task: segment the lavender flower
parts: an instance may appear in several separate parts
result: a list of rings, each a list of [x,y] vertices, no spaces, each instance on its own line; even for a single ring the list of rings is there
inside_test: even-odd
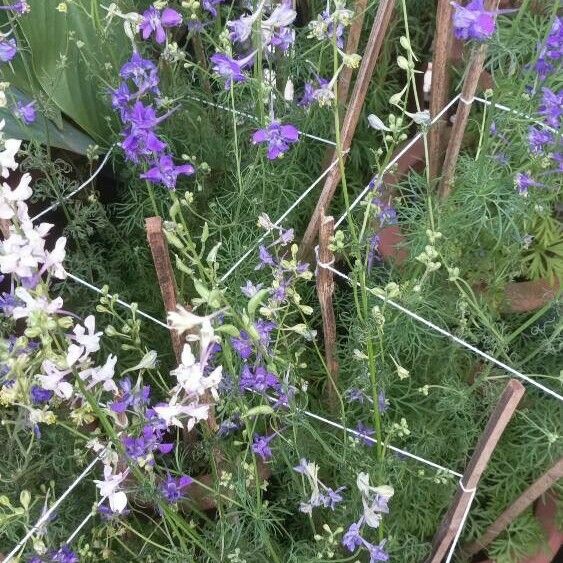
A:
[[[325,487],[324,494],[321,495],[321,502],[323,507],[333,510],[335,509],[336,505],[343,501],[343,497],[340,493],[347,487],[340,487],[335,490],[329,487]]]
[[[264,245],[259,245],[259,265],[255,268],[256,270],[260,269],[265,266],[274,266],[276,265],[273,257]]]
[[[544,151],[545,145],[551,144],[553,141],[553,135],[549,132],[543,129],[531,126],[528,131],[528,140],[530,151],[534,154],[540,154]]]
[[[270,343],[270,334],[277,326],[275,322],[264,320],[259,320],[255,322],[254,326],[259,336],[260,345],[267,349]]]
[[[169,189],[175,191],[177,179],[179,175],[192,175],[195,171],[194,167],[190,164],[179,165],[175,165],[171,156],[167,155],[162,155],[159,159],[157,163],[145,173],[140,176],[142,178],[154,183],[161,183]]]
[[[35,103],[36,102],[32,101],[26,104],[20,101],[17,101],[15,114],[27,125],[34,123],[36,119],[36,112]]]
[[[249,279],[244,286],[240,288],[242,292],[246,297],[251,298],[258,293],[263,286],[264,285],[260,283],[256,285],[254,285]]]
[[[389,561],[389,554],[385,551],[384,547],[387,540],[383,540],[379,545],[370,544],[366,545],[368,552],[370,555],[370,563],[374,563],[378,561]]]
[[[77,555],[66,545],[62,545],[59,550],[52,554],[50,558],[50,562],[63,563],[79,563],[79,559]]]
[[[553,73],[554,67],[554,62],[560,60],[563,56],[563,18],[557,17],[554,22],[543,47],[540,50],[537,62],[535,63],[534,68],[538,74],[540,80],[545,80],[549,74]]]
[[[234,414],[232,417],[221,422],[217,434],[220,437],[225,437],[237,431],[242,427],[242,423],[238,414]]]
[[[249,367],[245,365],[242,371],[239,382],[240,389],[243,391],[249,389],[262,393],[267,391],[269,389],[278,389],[280,384],[278,378],[273,374],[267,371],[265,367],[259,366],[253,372]]]
[[[216,18],[218,13],[216,8],[219,4],[223,3],[224,0],[202,0],[201,4],[202,8],[206,11],[214,18]]]
[[[257,130],[252,136],[252,141],[254,144],[263,143],[267,143],[268,147],[267,156],[269,160],[274,160],[283,156],[289,149],[291,144],[296,143],[299,139],[299,131],[293,124],[282,124],[278,121],[274,121],[265,128]]]
[[[8,38],[4,36],[0,39],[0,62],[10,62],[16,56],[17,52],[17,46],[15,38]]]
[[[306,82],[304,85],[304,91],[302,96],[296,105],[303,108],[307,108],[311,106],[315,100],[314,96],[315,88],[311,82]]]
[[[361,530],[361,523],[352,523],[348,529],[343,536],[341,542],[343,546],[347,548],[350,552],[354,552],[358,547],[362,546],[364,541],[360,534]]]
[[[514,181],[518,191],[519,195],[526,197],[528,196],[528,191],[530,187],[540,187],[543,185],[533,180],[533,179],[529,174],[519,172],[515,176]]]
[[[375,434],[375,431],[370,427],[364,424],[360,421],[357,425],[356,430],[360,436],[361,442],[365,445],[369,447],[374,446],[374,441],[367,439]]]
[[[213,64],[213,70],[225,80],[225,89],[229,89],[234,82],[241,82],[246,80],[246,76],[241,72],[245,67],[253,63],[253,59],[256,52],[254,51],[246,57],[242,59],[236,60],[223,53],[215,53],[210,59]]]
[[[153,62],[147,59],[143,59],[139,53],[134,52],[130,60],[123,65],[120,71],[120,77],[124,79],[131,79],[139,90],[139,95],[150,91],[158,95],[159,92],[158,87],[159,81],[157,67]]]
[[[456,2],[450,2],[454,8],[453,21],[455,38],[465,40],[473,39],[479,41],[484,41],[492,36],[496,27],[496,13],[486,10],[484,6],[484,0],[473,0],[464,7]]]
[[[183,489],[189,486],[193,483],[193,479],[186,475],[184,475],[176,479],[167,474],[166,480],[160,485],[160,491],[166,500],[170,503],[176,503],[183,498]]]
[[[542,104],[539,106],[538,113],[544,117],[547,124],[556,129],[560,128],[561,117],[563,114],[563,90],[560,90],[556,93],[545,87],[541,89],[543,93],[542,100]]]
[[[13,4],[5,6],[0,6],[0,10],[6,10],[11,11],[19,15],[26,13],[30,11],[30,7],[27,0],[18,0]]]
[[[135,410],[139,410],[148,403],[151,389],[149,385],[143,386],[136,391],[133,387],[129,377],[126,377],[118,383],[121,390],[121,396],[119,400],[111,402],[109,406],[112,411],[118,413],[124,413],[128,408],[132,408]]]
[[[178,27],[182,22],[182,16],[176,11],[167,7],[161,12],[152,6],[143,13],[143,18],[140,24],[139,28],[141,32],[143,40],[147,40],[154,32],[156,42],[161,45],[166,39],[166,35],[165,28]]]
[[[30,393],[32,401],[35,404],[45,403],[49,401],[55,393],[51,390],[44,389],[38,386],[32,386]]]
[[[374,260],[379,259],[378,255],[380,243],[380,239],[379,234],[375,233],[368,239],[368,253],[367,266],[368,272],[371,272],[373,266]]]
[[[240,357],[245,360],[251,356],[253,351],[252,342],[249,335],[246,331],[241,331],[239,337],[232,337],[231,342],[232,346]]]
[[[251,447],[252,452],[261,457],[262,461],[266,461],[272,457],[272,453],[271,449],[269,445],[270,441],[277,435],[273,434],[268,436],[263,436],[256,434],[253,437],[253,443]]]

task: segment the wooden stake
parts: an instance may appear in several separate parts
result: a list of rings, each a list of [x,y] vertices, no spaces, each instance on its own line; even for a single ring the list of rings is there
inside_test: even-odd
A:
[[[357,53],[365,15],[367,0],[356,0],[354,9],[355,15],[347,35],[346,48],[346,54],[351,55]],[[351,67],[344,67],[339,76],[338,81],[338,93],[337,95],[339,104],[343,107],[346,105],[350,88],[353,70]]]
[[[178,301],[176,285],[166,239],[163,230],[161,217],[157,216],[146,218],[145,223],[148,242],[150,247],[164,305],[166,312],[175,311]],[[172,345],[177,362],[180,362],[183,345],[182,339],[176,331],[170,329],[171,335]]]
[[[445,157],[442,178],[440,183],[439,192],[440,197],[445,198],[450,194],[452,187],[456,168],[462,143],[474,97],[478,86],[479,79],[483,70],[488,45],[484,44],[475,48],[471,58],[463,85],[461,96],[458,105]]]
[[[557,461],[553,466],[540,477],[528,488],[510,505],[505,510],[487,529],[480,538],[468,545],[463,547],[463,553],[465,558],[469,558],[477,553],[486,547],[538,498],[549,490],[557,481],[563,477],[563,458]]]
[[[164,304],[166,311],[175,311],[178,302],[175,278],[170,259],[167,242],[162,227],[162,219],[158,216],[146,218],[145,223],[147,233],[147,237],[151,251]],[[183,340],[177,332],[171,329],[170,331],[173,349],[178,363],[181,361],[181,355],[183,348]],[[216,431],[218,427],[215,417],[213,407],[209,408],[209,416],[206,423],[211,430]],[[203,399],[211,402],[211,396],[206,394]]]
[[[338,363],[336,357],[336,324],[332,297],[334,290],[334,275],[331,270],[318,266],[318,271],[316,277],[316,285],[323,324],[325,357],[329,380],[326,389],[328,400],[331,407],[336,407],[337,396]],[[334,254],[329,248],[330,240],[334,233],[334,217],[322,214],[319,232],[319,244],[318,261],[323,264],[332,264],[334,260]]]
[[[511,379],[505,388],[495,408],[490,416],[487,424],[479,439],[474,452],[467,466],[462,479],[464,489],[460,486],[454,497],[452,503],[435,536],[431,553],[426,563],[440,563],[447,553],[461,523],[469,502],[472,496],[472,490],[476,488],[494,450],[500,438],[512,416],[525,391],[523,385],[515,379]]]
[[[341,136],[342,152],[346,153],[350,147],[359,119],[376,62],[379,55],[394,8],[395,0],[381,0],[372,27],[364,55],[358,73],[348,108],[343,121]],[[301,251],[304,256],[310,255],[314,241],[318,234],[322,210],[328,208],[337,187],[341,180],[340,167],[336,165],[327,176],[325,183],[301,244]],[[345,161],[346,157],[344,153],[341,158]]]
[[[452,25],[452,19],[453,9],[450,0],[438,0],[436,19],[436,26],[432,64],[430,108],[430,114],[432,118],[438,114],[447,103],[450,85],[449,64],[451,57],[451,48],[453,40]],[[443,138],[446,121],[442,119],[435,123],[428,132],[429,152],[429,171],[431,180],[439,176],[443,152]]]

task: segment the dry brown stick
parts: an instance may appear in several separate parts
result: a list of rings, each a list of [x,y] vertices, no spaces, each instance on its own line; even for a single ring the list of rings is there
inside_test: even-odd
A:
[[[319,267],[316,279],[316,285],[323,324],[323,329],[325,357],[329,380],[326,389],[328,400],[331,407],[335,407],[337,398],[338,363],[336,357],[336,323],[332,297],[334,290],[334,273],[327,268]],[[334,254],[330,248],[330,242],[334,232],[334,217],[322,214],[319,232],[319,244],[318,261],[322,264],[331,264],[334,260]]]
[[[438,114],[447,103],[450,85],[449,64],[451,56],[451,48],[453,39],[452,28],[452,18],[453,8],[449,0],[438,0],[436,19],[436,26],[432,64],[430,99],[430,113],[432,118]],[[428,135],[429,149],[429,172],[431,180],[436,178],[440,171],[443,153],[443,135],[446,124],[446,120],[440,120],[430,128]]]
[[[176,310],[178,301],[176,285],[167,243],[163,230],[161,217],[156,216],[145,219],[145,224],[148,242],[150,247],[160,289],[164,304],[165,309],[167,312]],[[180,362],[183,345],[180,335],[175,331],[170,328],[172,345],[177,362]]]
[[[345,162],[345,154],[349,148],[356,129],[376,62],[380,52],[393,11],[395,0],[382,0],[379,5],[362,60],[349,104],[343,122],[341,134],[341,142],[342,158]],[[318,233],[322,209],[328,209],[335,191],[341,179],[340,167],[335,166],[328,175],[316,206],[302,241],[301,248],[303,255],[309,256]]]
[[[440,526],[434,538],[432,550],[426,563],[440,563],[448,551],[462,520],[473,493],[471,491],[476,488],[494,450],[500,438],[511,418],[525,391],[523,384],[512,378],[507,384],[492,413],[483,432],[480,437],[462,478],[463,487],[458,488],[451,505]]]
[[[356,0],[354,11],[355,15],[347,35],[346,48],[345,52],[349,55],[356,54],[358,49],[359,43],[361,36],[366,9],[367,0]],[[353,71],[352,67],[344,67],[339,76],[338,81],[338,91],[337,96],[339,104],[345,107],[348,97]]]
[[[557,461],[553,466],[540,477],[529,487],[510,505],[505,510],[487,529],[480,538],[468,545],[463,547],[463,551],[464,557],[469,558],[488,546],[500,533],[538,498],[550,489],[557,481],[563,477],[563,458]]]
[[[10,234],[9,229],[10,225],[9,221],[4,219],[0,219],[0,232],[3,236],[3,239],[6,240],[9,238]]]
[[[146,218],[145,222],[148,242],[150,247],[158,280],[166,311],[175,311],[178,301],[175,279],[170,259],[167,242],[163,231],[162,220],[159,216]],[[174,330],[170,329],[172,345],[177,362],[180,363],[183,346],[183,341],[179,334]],[[210,406],[207,424],[212,431],[218,428],[214,413],[214,408]],[[210,396],[206,395],[205,400],[211,400]]]

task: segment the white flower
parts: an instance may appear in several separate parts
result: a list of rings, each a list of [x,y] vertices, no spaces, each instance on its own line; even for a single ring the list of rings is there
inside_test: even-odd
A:
[[[75,335],[74,339],[82,346],[88,355],[97,351],[100,349],[99,343],[102,332],[95,332],[95,318],[93,315],[89,315],[84,321],[84,327],[80,325],[76,325],[73,331]]]
[[[40,386],[45,389],[53,391],[58,397],[69,400],[73,393],[73,385],[62,379],[70,372],[67,370],[63,371],[57,368],[57,366],[49,360],[45,360],[42,365],[42,368],[46,375],[38,375],[37,378]]]
[[[29,173],[25,173],[22,177],[17,187],[13,191],[7,183],[4,183],[0,189],[0,219],[10,220],[15,214],[14,207],[15,202],[19,201],[23,201],[27,199],[32,195],[32,191],[29,185],[31,181],[31,176]]]
[[[9,170],[17,170],[18,164],[15,160],[15,156],[19,150],[22,141],[14,139],[6,139],[4,145],[5,147],[3,151],[0,151],[0,174],[3,178],[7,178],[9,175]],[[0,125],[1,130],[3,127],[4,121],[3,119]]]
[[[189,417],[186,427],[189,432],[194,427],[197,422],[208,419],[209,405],[200,405],[196,404],[184,405],[175,405],[174,400],[169,404],[155,406],[154,409],[157,414],[165,423],[168,427],[174,425],[182,428],[184,425],[179,417],[181,416],[185,416]]]
[[[66,241],[66,237],[59,237],[56,242],[53,250],[45,253],[45,267],[55,278],[62,279],[66,278],[66,273],[62,265],[66,254],[65,249]]]
[[[373,129],[381,131],[391,131],[391,129],[385,125],[381,119],[375,115],[373,114],[369,114],[367,118],[368,122],[368,123]]]
[[[366,524],[373,528],[378,528],[384,515],[389,511],[387,504],[389,500],[394,494],[394,488],[387,486],[373,487],[369,485],[369,475],[366,473],[359,473],[357,477],[357,485],[362,497],[362,501],[364,512],[364,519]]]
[[[182,306],[178,304],[177,311],[172,311],[168,312],[167,318],[169,326],[170,326],[180,334],[182,334],[187,331],[191,331],[195,327],[202,325],[205,321],[209,322],[210,317],[201,317],[192,313]]]
[[[110,354],[106,360],[105,364],[103,366],[99,366],[81,371],[79,375],[82,380],[91,379],[86,389],[90,389],[97,384],[102,383],[103,390],[117,392],[119,391],[113,379],[117,357]]]
[[[204,375],[205,363],[197,362],[191,350],[190,345],[186,343],[183,348],[180,365],[174,370],[170,374],[176,376],[179,385],[189,397],[200,397],[209,389],[217,400],[217,387],[221,381],[222,377],[222,366],[218,366],[207,376]]]
[[[104,469],[104,480],[93,480],[99,490],[101,496],[108,498],[110,507],[113,512],[122,513],[127,504],[127,497],[125,493],[117,490],[120,485],[125,478],[125,474],[121,472],[113,474],[111,466],[105,464]]]
[[[55,314],[60,311],[63,305],[63,300],[60,296],[51,301],[45,296],[33,297],[24,287],[18,287],[15,291],[15,296],[22,301],[23,301],[25,306],[18,306],[13,309],[12,316],[15,319],[26,318],[36,311],[42,311],[50,315]]]

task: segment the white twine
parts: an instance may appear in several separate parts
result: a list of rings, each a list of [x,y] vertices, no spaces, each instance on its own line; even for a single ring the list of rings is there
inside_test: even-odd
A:
[[[163,327],[168,329],[170,328],[167,324],[137,308],[135,308],[130,304],[124,301],[117,297],[116,302],[122,306],[134,311],[139,315]],[[103,295],[104,293],[101,289],[90,283],[66,271],[65,272],[67,277],[84,286],[91,290]]]
[[[551,389],[539,383],[508,365],[474,346],[421,316],[390,299],[382,296],[372,290],[368,290],[375,296],[386,303],[435,331],[447,337],[478,355],[500,367],[511,374],[523,380],[559,400],[563,402],[563,397]],[[342,272],[330,266],[325,268],[347,281],[352,282],[351,278]],[[361,286],[359,282],[356,282],[357,286]]]
[[[526,119],[530,121],[555,134],[559,134],[559,132],[554,128],[537,119],[532,116],[527,114],[511,108],[507,106],[478,97],[474,97],[474,100],[479,102],[485,105],[491,106],[497,109],[517,115]]]
[[[330,171],[338,163],[338,159],[335,159],[326,169],[297,199],[275,222],[273,225],[277,228],[283,221],[299,204],[320,182]],[[242,255],[228,271],[219,280],[222,284],[244,261],[268,235],[270,231],[267,231],[256,241],[246,253]]]
[[[238,115],[244,117],[253,121],[258,122],[256,116],[243,112],[239,110],[234,110],[230,107],[196,97],[197,96],[188,95],[184,96],[195,101]],[[300,130],[299,133],[304,136],[331,146],[336,146],[336,143],[334,142],[318,136],[306,133]]]
[[[72,491],[86,476],[98,462],[101,458],[95,458],[71,484],[66,490],[53,504],[37,521],[35,524],[5,558],[3,563],[7,563],[13,559],[13,558],[26,543],[29,538],[46,522],[47,522],[57,508]]]
[[[61,199],[60,201],[54,203],[31,218],[31,221],[34,221],[41,217],[47,213],[55,209],[64,202],[71,198],[91,183],[95,179],[102,169],[108,160],[115,146],[114,143],[109,149],[101,163],[90,177],[78,187],[69,194]]]
[[[461,535],[464,526],[472,505],[474,498],[475,499],[477,488],[467,489],[464,486],[461,477],[459,484],[461,488],[464,493],[470,493],[470,497],[461,520],[448,553],[445,563],[450,563]]]
[[[475,99],[475,97],[474,97],[469,100],[467,100],[461,96],[459,97],[460,101],[466,105],[471,105]]]
[[[407,153],[416,142],[423,137],[423,133],[420,132],[414,136],[401,150],[387,165],[378,176],[378,183],[383,178],[384,174],[392,168],[400,159],[403,155]],[[352,203],[344,214],[335,222],[335,228],[338,228],[340,224],[344,221],[351,210],[355,208],[372,188],[372,183],[370,182],[360,193]],[[450,107],[454,105],[460,97],[459,93],[431,120],[428,126],[432,125],[437,121],[448,111]]]

